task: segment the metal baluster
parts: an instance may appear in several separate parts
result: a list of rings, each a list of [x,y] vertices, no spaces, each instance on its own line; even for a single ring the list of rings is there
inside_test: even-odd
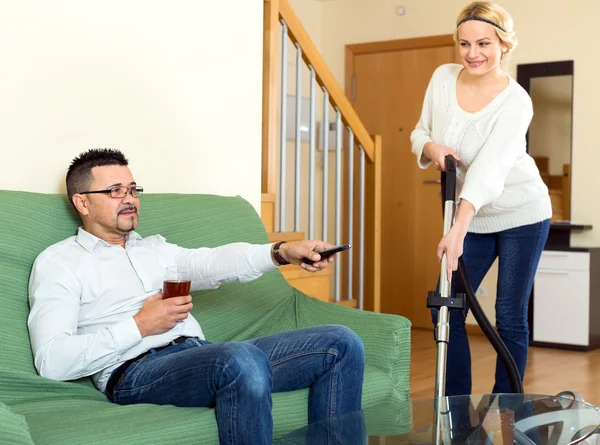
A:
[[[295,187],[294,232],[300,232],[300,187],[301,155],[301,120],[302,98],[301,94],[302,88],[301,82],[302,84],[301,76],[303,64],[301,47],[296,42],[296,122],[295,145]]]
[[[329,122],[329,94],[325,88],[323,88],[324,94],[323,125],[322,137],[323,157],[323,188],[322,192],[323,196],[322,209],[322,240],[327,242],[327,232],[328,200],[328,144]]]
[[[280,147],[280,171],[279,210],[279,232],[285,231],[285,204],[286,182],[286,146],[287,96],[287,55],[288,29],[285,22],[281,19],[282,27],[282,32],[281,49],[282,53],[281,68],[281,112]]]
[[[348,205],[348,242],[352,244],[353,234],[353,211],[354,163],[354,135],[350,127],[347,127],[349,132],[348,141]],[[347,299],[352,301],[353,283],[353,253],[351,248],[347,253]]]
[[[341,217],[342,173],[342,139],[343,135],[342,118],[340,110],[336,107],[336,178],[335,201],[335,243],[337,246],[341,245]],[[334,298],[334,301],[339,302],[341,289],[340,285],[341,279],[341,256],[339,256],[335,264]]]
[[[359,190],[359,267],[358,274],[359,272],[358,283],[358,308],[362,310],[364,306],[364,262],[365,250],[364,239],[365,225],[364,227],[365,213],[365,152],[363,147],[359,144],[360,154],[360,162],[359,167],[360,171]]]
[[[310,112],[309,135],[309,198],[308,221],[308,239],[314,239],[314,235],[315,191],[315,161],[316,139],[316,112],[315,108],[316,100],[316,74],[313,67],[309,65],[310,77]]]

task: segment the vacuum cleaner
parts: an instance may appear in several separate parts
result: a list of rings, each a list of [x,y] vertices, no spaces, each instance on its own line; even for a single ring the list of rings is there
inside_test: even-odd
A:
[[[459,257],[458,266],[458,275],[467,294],[457,294],[452,298],[451,293],[451,283],[447,278],[447,259],[444,253],[441,261],[440,270],[439,293],[435,291],[429,291],[427,301],[427,307],[439,309],[438,322],[435,331],[435,337],[437,345],[437,353],[435,398],[445,397],[446,360],[449,337],[449,310],[465,310],[465,302],[469,306],[477,322],[496,351],[507,371],[513,393],[523,393],[522,379],[515,362],[507,348],[486,316],[477,299],[468,278],[463,260]],[[453,156],[449,155],[445,159],[445,170],[441,174],[442,195],[443,231],[444,236],[451,230],[454,221],[456,206],[455,202],[456,190],[456,161]]]
[[[451,284],[447,276],[447,258],[443,253],[440,268],[439,291],[429,291],[427,299],[427,307],[439,309],[438,320],[435,330],[435,338],[437,346],[437,354],[435,392],[435,421],[434,444],[452,444],[452,438],[448,437],[452,429],[451,415],[447,397],[445,397],[446,369],[446,362],[449,339],[449,310],[465,310],[465,303],[471,309],[477,322],[494,348],[505,367],[509,377],[512,393],[517,394],[524,394],[522,378],[511,354],[486,316],[478,301],[468,278],[466,268],[461,257],[458,262],[458,277],[467,293],[451,296]],[[456,209],[456,160],[449,154],[445,159],[445,170],[441,174],[443,226],[444,237],[450,230],[454,221]],[[525,418],[518,422],[514,427],[515,443],[522,444],[531,444],[535,443],[522,432],[542,426],[562,424],[566,420],[565,413],[557,411]],[[564,390],[556,396],[557,402],[563,406],[577,402],[585,402],[579,393]],[[566,415],[578,416],[583,425],[593,425],[597,418],[593,409],[583,413],[575,410]],[[558,443],[575,443],[579,440],[571,442],[573,434],[565,428]],[[587,431],[587,434],[580,434],[581,440],[593,432]]]

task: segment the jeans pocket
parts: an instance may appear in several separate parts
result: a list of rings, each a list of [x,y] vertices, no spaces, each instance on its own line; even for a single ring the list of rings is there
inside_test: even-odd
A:
[[[146,354],[145,356],[131,364],[122,374],[119,379],[114,389],[115,393],[120,390],[125,390],[132,386],[133,380],[132,382],[131,376],[134,372],[137,367],[145,361],[146,361],[150,354]]]

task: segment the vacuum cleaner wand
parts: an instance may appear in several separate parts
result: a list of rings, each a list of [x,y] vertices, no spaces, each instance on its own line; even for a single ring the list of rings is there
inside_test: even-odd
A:
[[[523,393],[522,380],[514,360],[507,348],[487,318],[475,296],[467,275],[463,260],[459,257],[458,275],[467,294],[461,294],[451,295],[451,283],[447,278],[447,259],[444,253],[440,266],[439,293],[435,291],[429,291],[427,301],[427,307],[439,309],[437,325],[435,331],[435,337],[437,345],[437,357],[435,391],[435,398],[445,397],[446,362],[449,339],[449,310],[465,310],[468,304],[477,322],[496,351],[507,371],[513,393]],[[445,159],[446,171],[441,174],[443,204],[442,208],[444,220],[444,235],[446,235],[453,225],[455,214],[456,186],[456,162],[453,156],[449,155]]]

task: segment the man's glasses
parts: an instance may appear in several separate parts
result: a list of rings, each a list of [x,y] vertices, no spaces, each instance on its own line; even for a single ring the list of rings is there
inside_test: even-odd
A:
[[[90,191],[82,192],[79,194],[109,194],[113,198],[124,198],[129,193],[136,198],[142,195],[143,191],[143,187],[135,185],[137,186],[114,186],[108,189],[104,190]]]

